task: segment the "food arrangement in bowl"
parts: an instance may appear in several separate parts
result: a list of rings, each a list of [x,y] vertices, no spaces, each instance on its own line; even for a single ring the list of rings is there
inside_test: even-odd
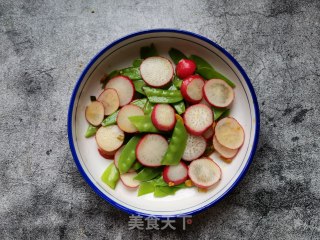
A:
[[[237,99],[234,90],[236,86],[231,80],[219,72],[201,56],[194,55],[186,56],[181,49],[171,48],[168,52],[170,59],[159,55],[155,45],[151,44],[140,48],[140,55],[133,61],[132,65],[122,69],[115,69],[101,80],[102,91],[91,97],[91,102],[86,106],[85,117],[89,125],[85,134],[86,138],[95,137],[98,152],[103,157],[107,159],[110,163],[101,175],[102,183],[114,190],[118,184],[122,184],[130,191],[137,188],[137,196],[152,194],[157,198],[173,195],[181,189],[190,188],[197,188],[201,193],[218,185],[224,173],[219,164],[210,157],[213,151],[217,152],[223,161],[230,163],[244,143],[245,139],[244,129],[238,121],[230,115],[230,110]]]

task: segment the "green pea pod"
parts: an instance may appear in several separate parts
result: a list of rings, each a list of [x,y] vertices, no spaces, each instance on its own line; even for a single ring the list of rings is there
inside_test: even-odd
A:
[[[94,126],[93,127],[90,123],[86,131],[85,136],[87,138],[91,137],[95,135],[98,129],[98,128]]]
[[[142,168],[143,166],[140,162],[136,161],[135,162],[132,167],[135,171],[136,171]]]
[[[129,117],[130,122],[137,128],[139,132],[153,132],[155,133],[160,131],[153,125],[153,124],[149,115],[144,115],[146,116],[133,116]]]
[[[115,189],[115,187],[120,177],[120,175],[118,170],[114,164],[115,163],[111,163],[104,172],[101,177],[101,180],[109,186],[110,188]]]
[[[121,75],[129,77],[130,79],[134,81],[135,80],[140,80],[142,78],[140,74],[140,71],[138,67],[131,67],[127,68],[120,70],[120,73]]]
[[[181,115],[181,114],[185,112],[185,104],[183,100],[177,103],[174,103],[172,104],[175,109],[177,112],[177,113]],[[177,88],[174,84],[168,89],[171,90],[177,90]]]
[[[154,104],[153,104],[149,101],[147,101],[143,109],[144,110],[144,114],[147,115],[151,114],[154,106]]]
[[[139,196],[140,196],[150,193],[154,192],[155,188],[153,184],[154,183],[148,182],[141,182],[139,186],[138,195]]]
[[[133,67],[140,67],[141,63],[142,63],[143,59],[135,59],[132,64]]]
[[[126,173],[133,165],[136,159],[136,152],[135,154],[136,147],[140,139],[140,137],[138,136],[133,136],[128,142],[123,149],[120,155],[118,162],[118,167],[121,174]]]
[[[209,68],[213,68],[207,61],[200,57],[195,55],[192,55],[188,58],[192,60],[196,63],[197,67],[197,69],[200,68],[204,68],[202,67]]]
[[[233,82],[223,75],[212,68],[203,67],[197,68],[196,72],[206,79],[220,79],[224,80],[227,84],[233,88],[236,86]]]
[[[144,95],[145,95],[145,93],[143,89],[144,86],[145,88],[146,84],[143,80],[135,80],[137,81],[133,81],[134,86],[136,91],[141,94]]]
[[[167,150],[162,160],[161,164],[164,165],[177,165],[180,161],[185,149],[187,141],[187,132],[184,126],[182,119],[177,119],[177,120],[171,139]]]
[[[116,124],[117,114],[118,116],[119,110],[115,112],[110,115],[103,120],[101,124],[103,126],[109,126],[115,124]]]
[[[171,48],[169,51],[169,55],[174,63],[177,64],[178,64],[178,62],[182,59],[187,59],[187,56],[186,56],[180,51],[174,48]]]
[[[214,114],[214,121],[218,120],[223,114],[229,110],[230,109],[222,108],[216,108],[212,107]]]
[[[175,85],[177,89],[180,89],[182,84],[183,80],[182,80],[175,75],[173,78],[172,83],[173,81],[174,87]]]
[[[132,101],[132,105],[133,104],[141,108],[143,108],[145,105],[147,101],[147,98],[143,98],[139,99]]]
[[[104,89],[107,83],[110,79],[120,75],[120,71],[119,70],[115,70],[113,71],[110,73],[109,73],[107,77],[101,81],[102,87],[102,89]]]
[[[162,172],[162,168],[151,168],[145,167],[133,178],[136,180],[138,180],[143,182],[151,180],[159,176]]]
[[[229,116],[230,112],[230,109],[226,109],[226,111],[224,111],[221,115],[218,120],[219,120],[228,116]]]
[[[153,88],[147,87],[143,87],[143,89],[145,92],[148,98],[148,100],[152,103],[174,103],[179,102],[184,99],[183,98],[181,94],[180,90],[166,90]]]
[[[156,56],[158,56],[158,53],[154,45],[154,44],[149,45],[151,46],[146,46],[141,48],[140,51],[140,57],[141,59],[145,59],[149,57]]]
[[[166,186],[156,186],[154,190],[154,197],[164,197],[166,196],[173,195],[180,189],[178,188]]]

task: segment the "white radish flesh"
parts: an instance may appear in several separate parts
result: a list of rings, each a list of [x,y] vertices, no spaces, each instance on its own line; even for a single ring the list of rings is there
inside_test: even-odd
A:
[[[238,152],[238,149],[230,149],[226,147],[225,147],[218,142],[215,136],[213,139],[213,146],[216,151],[223,157],[229,159],[233,158]]]
[[[215,136],[217,140],[221,145],[230,149],[237,149],[242,146],[242,145],[244,141],[244,131],[242,127],[238,122],[238,121],[233,118],[229,117],[225,117],[227,118],[224,118],[219,121],[218,122],[215,127]]]
[[[165,58],[161,57],[149,57],[143,61],[140,67],[140,72],[143,79],[148,85],[155,87],[161,87],[165,85],[172,79],[173,75],[173,67],[170,61]]]
[[[116,150],[123,144],[124,138],[124,132],[116,125],[110,125],[112,126],[100,127],[98,130],[96,134],[96,141],[100,149],[107,152],[111,152]]]
[[[104,115],[109,115],[116,111],[119,107],[120,103],[119,101],[119,97],[116,90],[111,88],[107,88],[109,89],[105,89],[100,95],[97,100],[101,102],[103,104],[104,108]]]
[[[151,117],[153,123],[156,128],[163,131],[169,131],[173,129],[175,125],[176,122],[175,113],[174,109],[168,104],[157,104],[153,109]]]
[[[203,92],[204,80],[198,75],[193,75],[183,81],[181,88],[181,92],[185,100],[191,103],[199,103],[203,97]]]
[[[137,176],[137,173],[135,172],[131,172],[129,173],[125,173],[120,175],[120,178],[123,184],[127,187],[132,188],[136,188],[138,187],[140,183],[139,181],[134,179],[135,176]]]
[[[106,84],[105,89],[110,88],[112,88],[116,90],[119,97],[119,100],[120,106],[123,106],[131,102],[133,98],[135,90],[134,86],[131,80],[128,78],[124,76],[118,76],[108,80],[110,81]]]
[[[206,148],[206,140],[201,136],[197,136],[189,134],[188,133],[188,137],[186,147],[182,157],[182,159],[187,161],[191,161],[200,157],[204,152]]]
[[[98,101],[93,101],[87,106],[85,112],[85,116],[87,120],[91,125],[96,126],[100,125],[103,120],[104,116],[104,108],[102,103]]]
[[[203,104],[197,104],[191,106],[187,108],[186,112],[184,114],[184,120],[186,128],[188,132],[194,135],[201,135],[212,125],[213,121],[213,113],[211,109],[207,106]]]
[[[174,185],[178,185],[185,182],[187,180],[188,176],[188,168],[185,163],[181,162],[180,161],[178,165],[165,166],[163,173],[163,177],[164,181],[168,183],[168,184],[173,183]]]
[[[205,83],[203,90],[204,94],[204,96],[207,102],[216,107],[220,107],[221,108],[229,106],[232,102],[234,98],[234,92],[232,88],[224,81],[220,79],[211,79]]]
[[[120,129],[122,129],[124,132],[133,133],[138,131],[138,129],[133,125],[129,119],[129,117],[134,116],[143,116],[144,114],[143,110],[137,106],[130,104],[121,108],[117,116],[117,123]]]
[[[147,166],[154,167],[161,166],[161,161],[166,152],[168,148],[168,143],[166,139],[162,136],[158,134],[147,134],[140,140],[136,148],[136,155],[138,160],[142,165]]]
[[[212,159],[208,158],[201,158],[191,162],[189,166],[188,174],[194,185],[200,188],[206,188],[210,187],[216,183],[221,179],[221,170],[220,168]]]

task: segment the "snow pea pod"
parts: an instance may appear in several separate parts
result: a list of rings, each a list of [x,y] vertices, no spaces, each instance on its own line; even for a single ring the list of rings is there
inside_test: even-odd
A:
[[[159,131],[153,124],[150,116],[148,115],[144,115],[146,116],[133,116],[129,117],[130,122],[137,128],[139,132],[159,132]]]
[[[207,68],[212,68],[212,66],[206,61],[202,58],[198,56],[194,55],[192,55],[188,58],[192,60],[196,63],[197,67],[197,69],[200,68],[204,67]]]
[[[145,92],[148,98],[148,100],[152,103],[174,103],[179,102],[184,99],[183,98],[181,94],[180,90],[166,90],[153,88],[147,87],[143,87],[143,89]]]
[[[171,187],[167,186],[156,186],[154,190],[154,197],[164,197],[170,195],[174,195],[176,191],[178,191],[180,188]]]
[[[121,174],[126,173],[133,165],[136,159],[136,152],[135,154],[136,147],[140,139],[140,137],[139,136],[135,136],[131,138],[125,146],[120,155],[118,163],[118,167]]]
[[[132,105],[133,104],[141,108],[142,109],[145,105],[147,101],[147,98],[143,98],[139,99],[132,101]]]
[[[109,186],[110,188],[115,189],[115,187],[120,177],[120,175],[118,170],[114,164],[115,163],[111,163],[104,172],[101,177],[101,180]]]
[[[177,113],[181,115],[181,114],[185,112],[185,104],[183,100],[177,103],[174,103],[172,104],[175,109],[177,112]],[[174,84],[168,89],[171,90],[176,90],[178,89]]]
[[[224,115],[224,113],[228,114],[227,111],[228,113],[229,109],[223,108],[216,108],[212,107],[214,114],[214,121],[218,120],[220,117]]]
[[[233,88],[236,86],[234,83],[222,74],[216,71],[215,69],[211,68],[203,67],[199,67],[201,68],[197,68],[196,72],[206,79],[220,79],[224,80],[227,84]]]
[[[130,79],[134,81],[134,80],[138,80],[142,78],[141,77],[139,67],[130,67],[120,70],[120,73],[121,75],[129,77]]]
[[[178,62],[182,59],[187,59],[187,55],[186,57],[182,52],[177,49],[173,48],[172,47],[169,51],[169,55],[174,63],[177,64],[178,64]]]
[[[135,162],[132,167],[135,171],[136,171],[142,168],[143,166],[140,162],[136,161]]]
[[[164,156],[161,163],[163,165],[177,165],[180,161],[185,149],[187,141],[187,132],[184,126],[183,120],[181,118],[177,118],[177,120],[170,142],[167,151]]]
[[[137,92],[143,94],[141,95],[145,95],[145,93],[143,89],[144,86],[145,88],[146,84],[143,80],[139,79],[141,80],[137,80],[133,81],[133,82],[135,89]]]
[[[140,58],[136,59],[135,59],[132,64],[133,67],[140,67],[141,63],[142,63],[143,59],[138,59]]]
[[[139,186],[138,195],[139,196],[140,196],[150,193],[154,192],[155,188],[152,182],[141,182]]]
[[[176,86],[176,88],[180,89],[182,84],[183,80],[182,80],[175,75],[173,78],[172,83],[173,81],[174,86]]]
[[[150,168],[146,167],[142,169],[134,178],[136,180],[142,181],[142,182],[151,180],[159,176],[162,172],[162,168]]]
[[[153,109],[154,105],[155,104],[153,104],[149,101],[147,101],[143,109],[145,114],[146,115],[152,114],[151,113]]]
[[[96,133],[98,128],[94,126],[93,127],[90,123],[86,131],[85,136],[87,138],[94,136]]]

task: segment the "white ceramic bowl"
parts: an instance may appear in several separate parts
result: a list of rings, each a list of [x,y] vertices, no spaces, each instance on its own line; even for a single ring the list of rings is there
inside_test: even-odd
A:
[[[155,29],[134,33],[124,37],[110,44],[98,53],[89,63],[84,70],[76,84],[71,98],[68,116],[68,134],[71,151],[77,167],[84,178],[97,194],[114,206],[125,211],[130,214],[136,214],[144,216],[173,217],[184,215],[193,215],[204,210],[220,201],[236,186],[243,177],[251,164],[257,146],[259,131],[259,112],[257,100],[251,83],[245,72],[236,60],[224,49],[210,40],[197,34],[180,30],[166,29]],[[102,90],[99,81],[105,74],[115,69],[119,69],[130,66],[133,60],[138,57],[140,48],[149,44],[154,43],[160,55],[168,57],[168,50],[172,47],[180,49],[187,55],[195,54],[207,60],[220,72],[227,76],[236,84],[235,93],[235,100],[230,115],[236,118],[244,128],[245,134],[245,141],[240,151],[230,164],[224,162],[214,153],[211,158],[222,168],[222,178],[216,187],[205,193],[198,192],[196,188],[178,190],[175,195],[162,198],[154,198],[152,194],[137,197],[137,191],[128,190],[120,182],[114,191],[104,184],[100,179],[103,172],[111,162],[101,157],[98,152],[94,137],[87,140],[84,135],[88,125],[86,121],[84,111],[90,100],[90,96],[98,96]]]

